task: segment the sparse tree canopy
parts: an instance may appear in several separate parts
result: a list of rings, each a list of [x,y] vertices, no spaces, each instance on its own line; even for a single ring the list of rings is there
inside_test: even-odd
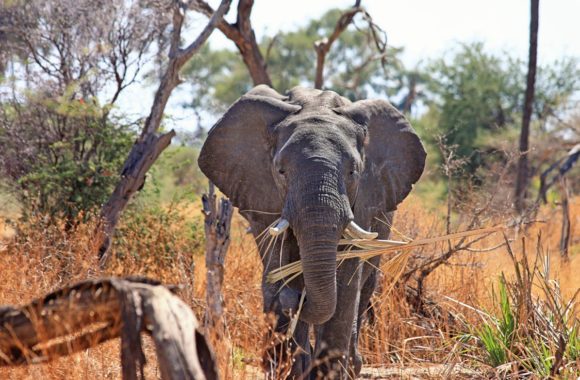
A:
[[[13,0],[0,7],[0,30],[6,74],[0,100],[0,171],[11,183],[28,209],[34,209],[56,215],[63,213],[71,221],[81,211],[100,205],[108,195],[117,178],[118,170],[133,138],[129,122],[110,114],[120,94],[138,78],[147,60],[155,54],[155,48],[163,40],[169,21],[165,2],[68,0],[55,2]]]

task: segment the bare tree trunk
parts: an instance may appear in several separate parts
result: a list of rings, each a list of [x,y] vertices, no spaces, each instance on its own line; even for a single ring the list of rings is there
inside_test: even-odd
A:
[[[254,85],[265,84],[271,87],[272,85],[271,79],[267,70],[267,65],[259,48],[251,22],[251,12],[254,4],[254,0],[239,0],[237,10],[237,18],[235,24],[230,24],[222,18],[216,27],[229,39],[234,43],[239,51],[253,81]],[[198,11],[208,17],[213,14],[213,10],[204,0],[197,0],[193,6]]]
[[[562,226],[560,242],[560,253],[563,259],[567,261],[569,257],[568,254],[570,245],[571,225],[569,205],[569,192],[567,184],[567,180],[565,177],[561,177],[560,180],[561,193],[562,197],[561,203],[562,211]]]
[[[219,367],[228,368],[226,361],[231,357],[232,347],[226,335],[226,322],[224,312],[224,299],[222,293],[225,260],[230,241],[230,229],[233,212],[233,206],[229,200],[221,198],[218,205],[213,185],[210,181],[208,194],[203,194],[202,201],[205,220],[206,254],[206,294],[207,306],[205,316],[205,324],[208,338],[212,345],[220,355],[218,359]],[[226,378],[226,374],[221,374]]]
[[[21,307],[0,307],[0,367],[45,362],[93,347],[108,340],[121,337],[121,357],[123,380],[143,379],[145,359],[141,344],[141,332],[152,335],[156,350],[162,379],[217,379],[217,372],[213,355],[199,329],[199,325],[192,311],[185,303],[157,281],[144,278],[108,278],[86,282],[63,288]]]
[[[534,98],[537,61],[537,47],[539,19],[539,0],[531,0],[531,10],[529,50],[529,56],[526,91],[519,148],[520,156],[518,162],[518,169],[515,196],[515,201],[516,211],[521,214],[525,209],[525,201],[526,197],[529,173],[528,153],[529,147],[529,133],[533,102]]]
[[[356,0],[355,5],[350,9],[342,14],[337,23],[331,35],[315,42],[314,45],[317,55],[316,71],[315,76],[315,82],[314,87],[317,89],[322,89],[324,82],[324,65],[327,53],[328,53],[332,45],[346,29],[351,23],[356,14],[362,11],[360,7],[361,0]]]
[[[223,298],[221,289],[223,282],[225,260],[230,241],[230,229],[233,212],[233,207],[230,201],[222,197],[218,206],[213,184],[210,181],[208,194],[204,194],[202,200],[205,219],[206,255],[206,266],[207,274],[206,297],[208,306],[206,312],[206,324],[216,330],[218,335],[224,334],[220,327],[223,327]]]
[[[409,91],[407,95],[404,99],[400,108],[401,112],[406,115],[410,114],[412,108],[415,103],[417,96],[417,77],[412,73],[409,82]]]
[[[122,170],[121,178],[113,193],[101,210],[99,257],[101,266],[105,265],[108,259],[108,250],[121,213],[127,205],[132,196],[144,186],[145,178],[147,172],[162,152],[170,143],[175,134],[174,130],[162,135],[157,135],[167,102],[174,88],[181,83],[179,72],[185,63],[200,49],[229,9],[231,0],[222,0],[218,9],[214,12],[205,28],[195,41],[184,49],[179,47],[186,6],[183,2],[175,0],[173,6],[173,26],[167,68],[162,78],[154,99],[150,114],[146,120],[141,135],[132,148]]]

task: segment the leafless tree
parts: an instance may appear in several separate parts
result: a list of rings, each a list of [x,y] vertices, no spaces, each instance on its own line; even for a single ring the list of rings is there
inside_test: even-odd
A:
[[[386,56],[386,35],[384,31],[374,23],[371,16],[361,5],[361,0],[356,0],[354,6],[343,13],[337,22],[333,31],[329,37],[325,37],[315,42],[314,47],[317,54],[317,58],[315,76],[314,87],[318,89],[322,89],[324,84],[324,66],[327,55],[333,44],[348,27],[353,23],[354,19],[357,14],[362,14],[364,19],[368,23],[370,38],[374,44],[378,52],[376,56],[370,57],[359,66],[355,71],[355,73],[361,70],[373,61],[379,59],[384,63]],[[356,79],[354,85],[355,88],[357,86]]]
[[[529,54],[527,80],[526,90],[519,149],[520,153],[515,194],[515,202],[517,213],[522,213],[525,209],[525,201],[529,176],[529,160],[528,158],[530,122],[533,109],[537,61],[537,47],[539,19],[539,0],[531,0],[531,12],[529,40]]]
[[[237,8],[237,16],[235,24],[231,24],[222,18],[218,23],[217,27],[224,35],[234,43],[239,51],[252,79],[254,85],[265,84],[272,86],[266,63],[257,42],[251,21],[251,14],[254,3],[254,0],[239,0]],[[192,5],[193,9],[209,17],[214,13],[213,9],[203,0],[195,0]]]
[[[140,73],[147,58],[147,54],[157,40],[159,35],[164,33],[169,22],[167,15],[167,0],[151,1],[146,2],[118,0],[104,1],[78,0],[66,0],[55,2],[34,0],[12,2],[0,8],[3,20],[0,26],[0,33],[8,37],[4,43],[9,52],[25,59],[20,60],[26,73],[26,84],[30,86],[40,82],[53,84],[60,94],[69,89],[68,97],[98,97],[110,105],[114,104],[123,90],[134,82]],[[104,96],[104,88],[112,83],[114,87],[109,96]],[[73,90],[68,87],[75,84]]]

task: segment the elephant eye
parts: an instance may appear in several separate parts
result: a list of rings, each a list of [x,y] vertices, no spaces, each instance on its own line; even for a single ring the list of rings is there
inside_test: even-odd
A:
[[[280,169],[278,170],[279,174],[283,174],[282,175],[286,173],[287,172],[283,169]]]

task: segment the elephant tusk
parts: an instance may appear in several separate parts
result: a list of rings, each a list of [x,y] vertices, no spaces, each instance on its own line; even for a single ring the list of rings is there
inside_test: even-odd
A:
[[[270,227],[269,230],[270,235],[275,236],[277,236],[283,233],[289,226],[289,222],[285,219],[281,218],[275,227]]]
[[[370,232],[365,230],[358,225],[353,221],[351,221],[346,228],[347,232],[348,232],[356,238],[367,240],[373,240],[377,238],[379,233],[375,232]]]

